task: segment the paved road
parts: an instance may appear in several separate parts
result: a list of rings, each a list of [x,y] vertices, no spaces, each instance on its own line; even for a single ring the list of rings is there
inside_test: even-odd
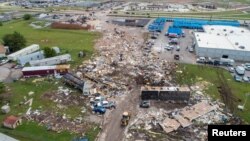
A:
[[[121,97],[118,98],[121,99],[118,103],[117,108],[107,115],[109,116],[105,118],[105,120],[103,130],[101,133],[99,138],[98,141],[122,141],[124,138],[124,133],[126,129],[121,127],[120,124],[121,117],[123,112],[125,111],[129,111],[131,114],[133,119],[135,116],[138,110],[139,96],[140,92],[140,88],[139,86],[135,86],[131,91],[130,93],[126,94]]]

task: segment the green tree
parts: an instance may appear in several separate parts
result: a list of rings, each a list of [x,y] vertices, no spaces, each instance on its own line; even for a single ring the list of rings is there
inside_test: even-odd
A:
[[[4,35],[2,39],[4,43],[4,45],[9,47],[10,52],[14,52],[17,51],[26,46],[26,42],[27,42],[23,35],[22,35],[19,33],[15,31],[13,34],[8,34]]]
[[[29,14],[25,14],[23,17],[24,20],[29,20],[33,17]]]
[[[3,24],[0,20],[0,26],[3,26]]]
[[[5,87],[3,83],[1,81],[0,84],[0,94],[4,92],[5,91]]]
[[[56,56],[56,53],[54,49],[47,47],[45,47],[44,50],[44,54],[46,58],[52,57]]]

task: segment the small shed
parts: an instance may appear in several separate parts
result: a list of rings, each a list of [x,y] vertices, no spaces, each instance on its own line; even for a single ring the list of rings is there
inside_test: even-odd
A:
[[[8,116],[5,120],[4,119],[3,126],[7,128],[14,129],[22,123],[22,119],[19,117],[18,117],[11,115],[12,116]]]
[[[5,105],[1,107],[1,109],[2,113],[6,114],[10,112],[10,106],[9,105]]]
[[[60,52],[60,48],[58,47],[52,47],[52,48],[56,53],[57,54],[61,53]]]

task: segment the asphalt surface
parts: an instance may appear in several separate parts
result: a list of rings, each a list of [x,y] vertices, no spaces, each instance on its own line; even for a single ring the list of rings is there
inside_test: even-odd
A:
[[[172,22],[167,22],[164,29],[155,41],[155,45],[153,46],[152,50],[157,52],[159,54],[159,58],[162,60],[167,60],[173,62],[180,62],[184,63],[195,64],[196,62],[196,56],[195,54],[188,51],[187,46],[192,46],[193,42],[193,39],[192,30],[187,29],[183,29],[185,33],[185,37],[180,37],[179,39],[179,43],[180,51],[176,51],[176,47],[175,44],[173,50],[168,51],[165,48],[166,45],[169,44],[169,40],[170,40],[165,34],[167,31],[169,26],[172,25]],[[180,56],[180,60],[175,60],[174,57],[175,54],[177,54]]]

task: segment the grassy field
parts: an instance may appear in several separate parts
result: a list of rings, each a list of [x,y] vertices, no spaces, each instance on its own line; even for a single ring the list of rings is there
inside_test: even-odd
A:
[[[48,47],[57,46],[61,48],[62,52],[71,54],[73,61],[70,63],[73,67],[81,64],[84,60],[89,58],[95,50],[93,48],[95,39],[96,39],[101,35],[98,33],[85,31],[69,30],[62,30],[46,28],[44,29],[34,29],[28,25],[33,21],[24,21],[21,20],[17,21],[4,23],[4,25],[0,27],[0,38],[7,34],[17,31],[24,35],[28,42],[27,45],[34,44],[39,44],[41,47],[50,46]],[[77,106],[70,106],[65,109],[61,109],[57,108],[57,104],[50,100],[41,98],[44,93],[54,91],[58,89],[58,86],[65,86],[58,80],[48,78],[42,79],[28,79],[24,81],[20,80],[6,85],[8,91],[4,94],[6,99],[10,101],[11,112],[6,115],[0,114],[0,121],[3,121],[4,118],[9,115],[22,115],[28,110],[29,106],[27,105],[20,105],[21,102],[24,102],[24,96],[28,99],[33,98],[32,109],[53,110],[51,111],[67,115],[73,118],[79,116],[84,117],[84,114],[81,113],[81,107]],[[7,134],[16,138],[22,141],[70,141],[77,135],[73,135],[68,132],[64,132],[59,134],[57,133],[47,131],[45,127],[36,125],[38,123],[24,121],[24,124],[20,126],[15,130],[11,130],[1,127],[0,132]],[[91,128],[86,132],[86,136],[92,141],[94,141],[94,139],[100,130],[96,128],[96,125],[93,125],[93,128]],[[78,52],[84,50],[88,55],[84,58],[78,58]],[[35,93],[31,96],[27,95],[31,91]],[[71,94],[81,95],[77,91]]]
[[[55,103],[47,99],[40,98],[46,92],[50,92],[56,90],[58,86],[64,86],[60,82],[52,79],[47,78],[45,79],[29,79],[25,81],[18,81],[7,85],[7,88],[11,90],[8,91],[9,97],[10,102],[11,112],[6,115],[0,114],[0,121],[3,121],[4,118],[9,115],[21,115],[25,113],[29,107],[28,105],[20,105],[20,102],[24,102],[24,97],[27,97],[27,99],[33,98],[32,109],[36,109],[47,110],[56,112],[70,116],[73,118],[79,116],[83,117],[85,115],[81,113],[81,107],[77,106],[69,107],[65,110],[57,108],[56,103]],[[72,135],[68,132],[64,132],[59,134],[52,132],[47,131],[45,127],[36,125],[38,123],[28,122],[25,121],[23,125],[14,130],[6,129],[2,127],[0,129],[1,132],[8,134],[22,141],[53,141],[56,139],[59,141],[68,141],[77,135]],[[91,130],[86,134],[88,134],[90,138],[95,138],[98,133]],[[27,95],[31,91],[35,93],[31,96]],[[81,94],[79,93],[71,93],[74,94]]]
[[[116,16],[133,17],[146,17],[150,18],[163,17],[181,17],[198,18],[202,18],[211,19],[209,18],[216,19],[230,19],[241,20],[245,20],[250,19],[250,14],[248,13],[244,13],[240,11],[232,11],[214,12],[189,12],[185,13],[167,12],[153,12],[151,11],[147,12],[133,11],[129,11],[129,14],[123,12],[117,11],[116,12],[118,13],[114,14],[110,14],[110,16]]]
[[[78,58],[78,54],[81,50],[85,51],[87,55],[84,59],[88,59],[92,54],[94,50],[93,47],[95,39],[97,39],[99,35],[98,33],[85,31],[73,30],[62,30],[46,28],[47,29],[34,29],[28,25],[32,22],[30,21],[25,21],[19,20],[21,21],[16,21],[5,23],[4,24],[4,25],[0,27],[0,38],[1,38],[6,34],[12,33],[15,31],[19,32],[23,35],[24,35],[28,42],[27,45],[34,44],[39,44],[41,47],[50,46],[48,47],[57,46],[64,52],[67,53],[67,52],[71,54],[73,60],[71,64],[74,66],[81,64],[83,60],[83,58]]]
[[[232,93],[238,100],[235,104],[236,105],[242,105],[244,102],[246,97],[245,94],[250,92],[250,84],[248,83],[242,83],[234,81],[234,80],[231,74],[227,71],[223,69],[219,68],[207,67],[209,66],[191,65],[182,64],[179,66],[179,70],[182,70],[183,73],[176,73],[176,81],[180,84],[184,85],[185,84],[190,85],[201,82],[209,82],[210,85],[203,91],[215,99],[221,98],[220,94],[217,87],[221,85],[218,79],[218,75],[217,71],[221,72],[225,77],[225,80],[231,89]],[[248,97],[248,101],[247,102],[244,110],[243,111],[237,110],[236,109],[235,114],[239,116],[243,119],[244,119],[246,123],[250,123],[250,115],[249,117],[250,109],[250,97]]]

